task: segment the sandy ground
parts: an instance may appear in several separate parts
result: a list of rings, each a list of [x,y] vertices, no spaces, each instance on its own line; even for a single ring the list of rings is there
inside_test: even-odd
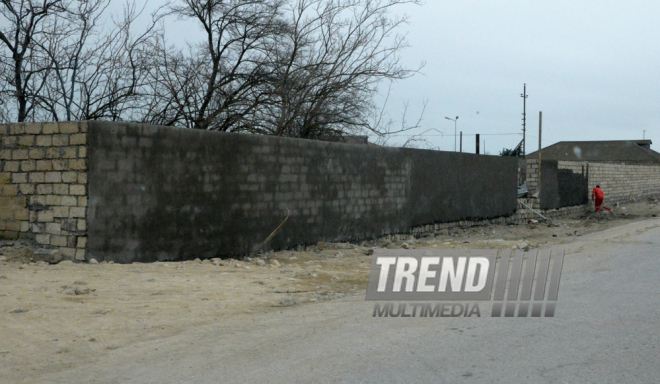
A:
[[[206,324],[220,324],[232,316],[271,311],[283,311],[292,306],[309,305],[347,296],[364,296],[371,259],[369,253],[374,247],[397,248],[407,247],[448,249],[457,248],[541,248],[554,244],[570,243],[585,234],[660,215],[660,206],[654,201],[629,204],[615,208],[614,213],[598,214],[593,212],[574,219],[553,220],[551,224],[543,223],[509,226],[495,225],[452,230],[448,234],[393,243],[383,239],[358,244],[320,244],[303,251],[285,251],[266,254],[255,260],[213,260],[124,265],[103,263],[95,264],[64,262],[52,265],[42,262],[33,262],[35,245],[19,241],[0,241],[0,379],[1,383],[28,382],[32,378],[103,360],[105,353],[141,342],[167,338],[181,333],[188,328]]]

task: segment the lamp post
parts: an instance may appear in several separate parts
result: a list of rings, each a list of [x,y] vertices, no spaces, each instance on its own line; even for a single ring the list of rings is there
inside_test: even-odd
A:
[[[455,142],[454,151],[456,152],[457,147],[456,146],[457,128],[456,130],[457,119],[460,117],[458,116],[454,119],[447,117],[444,118],[448,120],[454,121],[455,125],[455,136],[454,134]]]

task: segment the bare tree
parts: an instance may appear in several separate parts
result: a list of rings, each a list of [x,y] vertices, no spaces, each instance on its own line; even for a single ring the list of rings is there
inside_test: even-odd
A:
[[[142,118],[151,96],[150,76],[152,67],[158,65],[152,52],[160,32],[158,28],[158,17],[154,17],[141,33],[134,34],[134,24],[140,14],[133,1],[127,1],[122,15],[108,23],[109,16],[104,14],[110,4],[110,0],[56,0],[38,2],[34,0],[2,0],[0,12],[9,28],[0,32],[0,39],[5,44],[0,53],[0,75],[5,81],[0,89],[0,117],[5,121],[43,120],[47,121],[104,119],[115,120],[134,120]],[[14,119],[10,116],[15,110],[18,116]],[[10,106],[13,99],[17,107]]]
[[[384,124],[373,101],[379,85],[384,80],[390,81],[404,79],[416,73],[419,69],[408,69],[401,66],[399,53],[407,44],[404,36],[396,33],[397,29],[408,20],[406,16],[392,16],[391,9],[404,4],[420,4],[420,0],[295,0],[287,5],[285,20],[287,27],[273,44],[269,58],[269,98],[253,122],[255,132],[286,136],[321,139],[353,133],[374,133],[378,135],[393,133],[391,124]],[[405,130],[415,127],[401,127]]]
[[[151,68],[158,63],[153,56],[153,48],[159,36],[158,17],[154,17],[143,31],[133,36],[133,25],[142,12],[137,10],[135,2],[127,2],[120,17],[113,20],[111,28],[101,29],[103,13],[111,2],[108,0],[89,0],[76,3],[61,17],[54,17],[47,29],[49,38],[41,43],[41,48],[47,55],[51,63],[51,75],[47,84],[47,96],[42,101],[44,109],[52,112],[52,120],[58,121],[63,117],[67,120],[92,120],[96,119],[117,120],[140,120],[151,96],[149,79]]]
[[[166,43],[162,44],[160,56],[162,63],[155,72],[154,81],[158,82],[159,91],[169,93],[166,104],[168,109],[174,109],[174,113],[167,113],[163,108],[159,111],[162,117],[168,116],[172,125],[178,123],[190,128],[224,131],[238,131],[246,129],[246,120],[260,104],[263,96],[260,92],[259,85],[264,82],[268,42],[279,34],[282,26],[278,19],[282,0],[227,0],[223,1],[181,0],[170,8],[169,14],[175,15],[183,19],[193,19],[202,29],[206,39],[203,43],[191,44],[185,49],[167,48]]]
[[[133,0],[127,0],[123,14],[107,23],[109,0],[0,0],[0,13],[8,27],[0,30],[0,75],[4,81],[0,85],[0,120],[14,120],[10,115],[16,111],[17,120],[119,120],[232,132],[244,132],[306,138],[329,139],[348,134],[375,133],[380,140],[389,135],[418,127],[421,120],[407,126],[405,112],[400,127],[384,117],[386,102],[381,109],[373,103],[381,82],[405,79],[420,70],[404,68],[400,61],[400,51],[407,46],[405,37],[396,32],[407,20],[407,16],[394,16],[391,9],[406,4],[420,4],[420,0],[181,0],[167,4],[153,14],[151,20],[136,33],[136,21],[141,14]],[[203,39],[183,47],[169,46],[161,22],[167,16],[192,21],[201,28]]]
[[[24,122],[32,112],[35,106],[35,96],[39,95],[45,84],[44,80],[49,69],[47,61],[36,48],[35,40],[43,38],[43,24],[49,16],[64,11],[67,4],[62,0],[0,0],[0,15],[4,20],[0,25],[5,24],[4,28],[0,29],[0,40],[3,49],[0,53],[0,64],[4,67],[1,71],[5,85],[1,90],[3,94],[3,100],[14,99],[16,103],[17,121]]]

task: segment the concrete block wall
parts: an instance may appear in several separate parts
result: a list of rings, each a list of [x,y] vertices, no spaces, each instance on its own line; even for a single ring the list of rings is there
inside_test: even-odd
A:
[[[0,125],[0,136],[2,143],[0,150],[0,235],[7,239],[30,238],[47,248],[55,248],[59,250],[63,258],[81,260],[85,258],[87,223],[87,171],[88,167],[87,148],[87,123],[69,122],[65,123],[33,123]]]
[[[660,165],[649,164],[612,163],[569,161],[558,161],[558,169],[569,170],[576,174],[581,174],[586,171],[588,178],[588,186],[587,195],[590,200],[591,192],[596,185],[600,185],[604,192],[607,202],[612,203],[629,201],[642,198],[660,195]],[[527,164],[527,181],[528,189],[533,193],[538,190],[539,174],[538,160],[528,159]]]
[[[588,166],[588,172],[589,176],[588,185],[588,194],[590,199],[591,192],[596,185],[600,185],[605,194],[605,201],[611,204],[618,202],[626,202],[631,200],[660,195],[660,165],[650,164],[603,163],[589,162],[579,162],[559,161],[559,169],[570,169],[575,172],[585,166]]]
[[[88,258],[120,262],[188,259],[198,257],[223,257],[247,255],[253,252],[290,213],[286,223],[265,249],[280,249],[323,241],[344,241],[374,238],[393,233],[408,233],[416,226],[436,223],[514,215],[516,207],[516,159],[472,154],[358,145],[243,134],[234,134],[143,125],[90,122],[89,151],[90,155],[89,188],[90,204],[88,214],[89,229]]]
[[[103,122],[13,124],[0,126],[0,236],[7,238],[31,238],[46,248],[58,249],[65,259],[125,262],[240,256],[253,252],[290,213],[288,221],[266,248],[280,249],[323,241],[342,241],[374,238],[389,234],[408,233],[420,226],[512,216],[516,209],[516,159],[496,156],[479,156],[471,154],[345,144],[261,136],[233,134],[134,124]]]
[[[538,160],[530,159],[525,160],[526,166],[525,165],[526,176],[526,181],[528,190],[530,194],[534,194],[538,191],[539,179],[539,167]]]

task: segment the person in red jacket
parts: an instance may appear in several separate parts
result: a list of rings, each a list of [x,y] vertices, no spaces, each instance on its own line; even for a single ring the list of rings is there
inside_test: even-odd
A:
[[[604,192],[601,190],[599,185],[598,185],[593,189],[592,194],[592,198],[595,202],[595,207],[596,211],[600,211],[603,202],[604,198]],[[607,207],[602,207],[604,209],[608,211],[611,211],[611,209]]]

